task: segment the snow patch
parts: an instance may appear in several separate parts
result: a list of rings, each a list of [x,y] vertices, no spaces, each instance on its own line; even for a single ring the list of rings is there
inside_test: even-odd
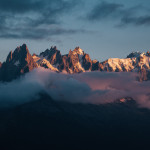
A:
[[[47,68],[53,71],[58,71],[58,69],[54,67],[53,68],[53,64],[52,66],[49,61],[45,59],[41,59],[43,60],[40,60],[37,62],[39,66],[43,66],[43,65],[47,66]]]
[[[84,55],[84,51],[79,47],[77,47],[72,51],[80,55]]]
[[[20,64],[19,60],[15,62],[14,65],[17,66]]]

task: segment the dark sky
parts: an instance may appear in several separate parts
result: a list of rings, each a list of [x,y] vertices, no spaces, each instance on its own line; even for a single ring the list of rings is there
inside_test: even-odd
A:
[[[27,0],[23,1],[19,0],[0,0],[0,61],[4,61],[9,51],[14,49],[18,46],[26,43],[31,53],[35,52],[37,54],[54,45],[55,45],[60,49],[62,54],[68,53],[69,49],[73,49],[77,46],[80,46],[85,52],[89,53],[92,59],[97,59],[101,61],[106,59],[110,57],[118,57],[123,58],[129,53],[133,51],[146,51],[150,49],[150,0],[78,0]]]

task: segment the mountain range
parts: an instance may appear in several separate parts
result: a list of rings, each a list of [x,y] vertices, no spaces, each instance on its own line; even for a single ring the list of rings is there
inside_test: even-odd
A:
[[[44,91],[40,91],[35,97],[31,97],[32,99],[26,102],[21,102],[25,96],[24,91],[30,91],[34,93],[32,87],[30,89],[24,84],[22,84],[18,87],[25,86],[22,91],[20,94],[20,98],[13,101],[18,102],[17,106],[10,102],[14,100],[11,93],[9,97],[10,101],[4,99],[3,94],[0,99],[1,104],[0,109],[0,149],[6,150],[10,149],[23,150],[30,149],[34,150],[61,149],[71,150],[82,149],[111,149],[114,147],[120,149],[124,148],[128,149],[145,148],[149,142],[149,138],[150,132],[149,128],[150,124],[150,111],[147,107],[145,108],[140,107],[136,100],[130,97],[126,97],[119,99],[117,99],[111,103],[98,104],[82,103],[72,103],[71,100],[74,95],[71,95],[69,102],[63,100],[63,95],[61,95],[62,100],[59,101],[53,98]],[[85,53],[80,47],[76,47],[73,51],[70,50],[68,54],[64,55],[55,47],[48,49],[38,55],[36,54],[31,55],[26,44],[16,48],[13,52],[11,51],[8,55],[5,62],[0,63],[0,82],[9,82],[31,71],[36,68],[40,67],[51,70],[58,73],[73,74],[78,73],[95,71],[108,72],[135,72],[139,73],[138,81],[145,81],[150,79],[150,53],[133,52],[123,59],[115,58],[111,58],[102,62],[95,60],[91,60],[89,54]],[[9,95],[9,90],[13,92],[12,88],[19,93],[17,88],[13,84],[5,87],[11,86],[4,93],[2,88],[6,85],[2,83],[1,92]],[[127,91],[130,95],[131,88],[135,91],[133,93],[137,95],[140,90],[136,90],[134,85],[129,88],[127,86]],[[149,93],[148,82],[142,82],[142,93],[147,88]],[[11,107],[3,108],[2,103],[6,101]],[[117,91],[122,92],[121,90],[115,90],[117,96]],[[144,101],[149,105],[149,98],[148,101]],[[67,84],[63,84],[63,89]],[[118,84],[121,84],[127,82],[125,81]],[[19,94],[15,94],[17,99],[18,95]],[[88,94],[83,90],[84,94]],[[97,97],[93,96],[93,100]],[[101,84],[102,79],[98,84]],[[98,98],[101,99],[102,95]],[[141,102],[143,99],[141,96]],[[143,89],[144,84],[145,88]]]
[[[150,78],[150,53],[148,52],[144,53],[138,52],[134,52],[130,53],[127,57],[123,59],[115,58],[110,58],[105,61],[101,62],[97,60],[93,60],[91,59],[89,54],[85,53],[80,47],[76,47],[73,51],[71,49],[68,54],[62,55],[60,51],[61,50],[58,50],[56,46],[49,48],[51,49],[46,49],[45,51],[40,53],[39,55],[35,54],[31,55],[28,49],[26,43],[21,46],[16,48],[13,52],[11,51],[8,55],[5,62],[1,63],[0,61],[0,81],[11,81],[28,72],[32,71],[34,68],[43,67],[46,69],[49,69],[56,72],[61,73],[59,72],[72,74],[75,73],[80,73],[88,71],[88,72],[93,71],[119,72],[138,72],[139,76],[138,80],[142,81],[149,80]]]

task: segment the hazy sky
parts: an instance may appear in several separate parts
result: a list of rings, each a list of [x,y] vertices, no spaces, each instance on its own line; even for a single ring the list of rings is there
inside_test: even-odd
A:
[[[0,61],[4,61],[9,51],[14,49],[18,46],[26,43],[31,53],[39,53],[52,46],[56,45],[62,54],[68,53],[69,49],[73,49],[77,46],[79,46],[87,53],[89,53],[92,59],[97,59],[100,61],[104,60],[110,57],[118,57],[122,58],[127,56],[131,51],[145,51],[150,50],[150,0],[78,0],[28,0],[24,1],[18,0],[0,0]]]

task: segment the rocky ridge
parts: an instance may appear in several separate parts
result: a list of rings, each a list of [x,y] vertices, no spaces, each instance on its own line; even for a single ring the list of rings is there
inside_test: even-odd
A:
[[[3,81],[10,81],[17,78],[18,77],[23,74],[29,72],[35,68],[39,67],[43,67],[51,70],[57,72],[70,73],[68,74],[79,73],[89,71],[97,71],[118,72],[138,72],[139,74],[139,80],[141,81],[150,79],[150,54],[148,51],[147,53],[133,52],[127,56],[128,57],[123,59],[115,58],[110,58],[106,61],[100,62],[96,60],[92,60],[89,55],[90,54],[85,53],[80,47],[76,47],[73,51],[71,49],[68,54],[64,55],[61,54],[60,50],[58,50],[56,46],[52,47],[49,49],[47,49],[43,52],[38,55],[34,54],[31,56],[28,49],[26,43],[21,46],[16,48],[14,52],[11,51],[8,55],[6,60],[4,63],[0,63],[0,80]]]
[[[35,62],[33,58],[29,52],[29,51],[26,45],[24,44],[21,46],[16,48],[14,52],[11,51],[8,55],[6,61],[3,63],[2,64],[0,71],[0,80],[5,81],[10,81],[14,79],[15,79],[21,75],[26,73],[38,67],[36,62]]]

